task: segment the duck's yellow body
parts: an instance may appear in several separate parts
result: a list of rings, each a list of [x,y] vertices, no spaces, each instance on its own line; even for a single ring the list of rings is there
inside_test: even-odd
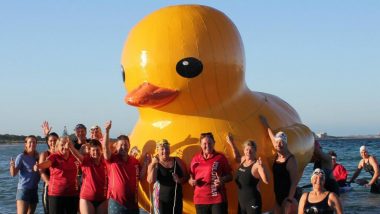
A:
[[[155,141],[165,138],[170,142],[172,155],[181,157],[188,166],[194,154],[200,150],[199,141],[199,135],[203,132],[213,132],[216,142],[216,150],[225,154],[234,170],[238,167],[233,160],[232,152],[225,140],[226,133],[232,133],[242,154],[242,143],[249,138],[257,142],[258,148],[258,154],[271,172],[274,156],[274,151],[266,130],[260,122],[259,115],[266,116],[273,129],[285,131],[288,136],[288,146],[290,150],[297,158],[299,169],[299,176],[301,176],[304,168],[309,161],[313,150],[313,137],[310,129],[303,125],[296,111],[284,101],[274,95],[249,91],[244,79],[245,65],[244,49],[238,30],[228,17],[221,12],[209,7],[197,5],[179,5],[164,8],[154,12],[143,19],[130,32],[125,45],[122,57],[122,66],[124,71],[125,85],[129,93],[125,100],[128,104],[139,107],[140,116],[131,135],[131,146],[137,146],[144,153],[155,153]],[[263,211],[271,210],[274,205],[273,176],[268,185],[260,183],[263,205]],[[152,189],[146,182],[142,182],[139,188],[139,204],[146,210],[150,210],[149,194]],[[184,213],[195,213],[195,208],[193,204],[193,189],[186,183],[183,190],[184,194]],[[230,182],[227,186],[229,211],[235,214],[237,207],[237,189],[234,182]]]

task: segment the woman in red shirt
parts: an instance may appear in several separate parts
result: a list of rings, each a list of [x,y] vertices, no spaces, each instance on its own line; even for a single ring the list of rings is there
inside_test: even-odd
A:
[[[214,151],[215,141],[212,133],[202,133],[200,136],[200,140],[201,152],[194,155],[190,165],[190,176],[189,183],[194,189],[194,202],[197,214],[221,214],[228,213],[227,198],[226,190],[223,184],[232,181],[231,168],[226,158],[223,154]]]
[[[77,174],[78,174],[79,163],[76,159],[70,152],[69,148],[69,144],[71,144],[69,136],[63,136],[57,141],[56,146],[55,153],[50,155],[45,161],[35,165],[34,170],[43,169],[49,168],[50,174],[49,187],[48,191],[49,197],[49,213],[77,213],[79,200],[78,193],[79,193],[78,188]]]
[[[89,153],[82,155],[78,150],[77,151],[72,143],[69,148],[72,153],[78,160],[81,164],[82,176],[82,184],[80,192],[80,196],[79,207],[81,213],[107,213],[107,209],[108,205],[106,195],[107,197],[107,170],[105,162],[102,153],[102,145],[98,140],[92,139],[87,143],[89,147]]]

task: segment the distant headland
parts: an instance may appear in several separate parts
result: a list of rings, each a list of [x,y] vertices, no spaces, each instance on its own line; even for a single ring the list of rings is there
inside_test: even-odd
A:
[[[317,133],[316,135],[316,139],[319,140],[333,141],[344,140],[356,140],[354,141],[361,140],[380,140],[380,134],[376,135],[358,135],[340,136],[333,136],[326,134],[328,133],[322,132],[324,133]]]

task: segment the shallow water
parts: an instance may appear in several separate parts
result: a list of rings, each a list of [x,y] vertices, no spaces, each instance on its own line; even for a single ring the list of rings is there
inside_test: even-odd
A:
[[[15,198],[17,184],[18,180],[17,176],[13,178],[9,175],[9,162],[11,157],[15,158],[23,149],[23,144],[0,144],[0,214],[16,213]],[[362,145],[366,145],[369,150],[369,153],[380,158],[380,140],[374,141],[320,141],[324,151],[334,150],[338,156],[338,162],[343,164],[348,171],[350,172],[349,177],[350,178],[355,170],[360,159],[359,148]],[[380,213],[380,195],[372,194],[369,193],[369,189],[355,184],[351,184],[354,188],[352,192],[345,193],[341,195],[341,199],[345,213],[350,213],[371,214]],[[303,176],[300,182],[299,186],[309,183],[312,169],[312,164],[309,164],[306,168]],[[363,171],[359,177],[362,178],[370,179],[369,174]],[[40,151],[46,150],[46,145],[39,144],[36,148]],[[41,202],[37,206],[36,213],[43,213]],[[42,189],[41,185],[40,181],[40,189]],[[306,192],[309,189],[305,189]]]

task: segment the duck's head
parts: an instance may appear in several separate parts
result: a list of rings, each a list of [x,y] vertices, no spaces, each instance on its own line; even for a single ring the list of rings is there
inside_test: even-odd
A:
[[[246,88],[244,80],[245,63],[243,45],[238,30],[228,17],[220,11],[206,6],[196,5],[179,5],[163,8],[154,12],[143,19],[129,33],[122,55],[122,69],[125,86],[128,92],[125,100],[129,105],[154,108],[162,111],[186,113],[197,113],[211,109],[224,103]]]

